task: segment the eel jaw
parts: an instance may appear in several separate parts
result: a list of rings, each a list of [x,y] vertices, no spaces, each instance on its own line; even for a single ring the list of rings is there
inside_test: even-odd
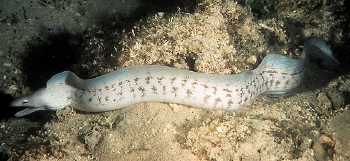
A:
[[[43,110],[45,110],[45,108],[41,107],[29,107],[27,108],[16,113],[15,112],[15,117],[22,117],[26,115],[28,115],[36,111]]]

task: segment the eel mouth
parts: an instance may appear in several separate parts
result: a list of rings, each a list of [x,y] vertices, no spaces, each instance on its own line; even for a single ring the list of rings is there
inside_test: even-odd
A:
[[[15,117],[22,117],[26,115],[28,115],[36,111],[42,110],[46,110],[42,107],[29,107],[25,108],[26,109],[20,111],[16,113],[15,112]]]

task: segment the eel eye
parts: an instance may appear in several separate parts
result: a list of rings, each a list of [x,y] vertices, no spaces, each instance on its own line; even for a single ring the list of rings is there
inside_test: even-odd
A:
[[[22,104],[27,104],[28,102],[27,98],[26,100],[25,98],[22,102]]]

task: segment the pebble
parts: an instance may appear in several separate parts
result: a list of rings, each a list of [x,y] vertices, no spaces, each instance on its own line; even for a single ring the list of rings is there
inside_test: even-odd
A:
[[[257,57],[254,55],[249,56],[246,60],[246,63],[249,64],[254,65],[252,64],[256,64],[257,60]]]

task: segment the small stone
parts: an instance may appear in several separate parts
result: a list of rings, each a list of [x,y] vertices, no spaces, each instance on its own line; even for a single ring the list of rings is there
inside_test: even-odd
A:
[[[332,103],[330,99],[329,98],[326,93],[322,92],[323,93],[319,93],[317,97],[318,103],[319,101],[318,106],[326,107],[324,108],[326,109],[322,109],[325,111],[332,108]]]
[[[249,56],[246,60],[246,63],[249,64],[253,65],[254,64],[257,62],[257,59],[255,55],[253,55]]]
[[[338,109],[344,107],[345,103],[344,97],[341,91],[340,91],[336,89],[330,89],[326,91],[327,95],[329,98],[331,100],[333,109],[337,110]]]
[[[322,143],[327,145],[328,147],[333,148],[335,147],[335,142],[329,137],[323,134],[320,136],[320,139]]]
[[[97,131],[94,130],[88,133],[87,134],[84,139],[84,143],[86,144],[88,150],[89,149],[90,151],[93,150],[100,140],[101,136],[101,134]]]
[[[222,127],[218,127],[216,128],[217,132],[222,133],[223,132],[223,128]]]

